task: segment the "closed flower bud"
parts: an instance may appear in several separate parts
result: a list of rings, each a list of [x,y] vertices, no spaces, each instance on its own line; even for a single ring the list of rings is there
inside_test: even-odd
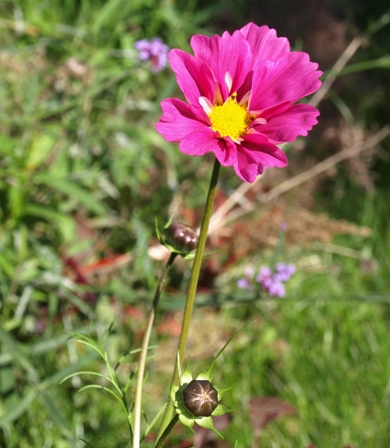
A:
[[[188,428],[192,429],[195,423],[206,429],[214,431],[218,436],[223,437],[214,426],[213,422],[213,418],[227,413],[229,410],[219,402],[227,391],[231,389],[230,387],[226,388],[211,385],[212,377],[212,371],[216,360],[224,350],[228,344],[225,344],[207,369],[202,372],[194,380],[189,367],[189,360],[187,363],[184,371],[180,372],[180,362],[178,353],[178,359],[180,386],[174,383],[171,385],[170,396],[179,419],[180,423]]]
[[[165,231],[166,242],[172,246],[176,251],[181,252],[188,253],[192,251],[196,248],[198,240],[198,236],[194,230],[187,226],[183,224],[179,223],[172,223]]]
[[[196,417],[210,417],[218,405],[218,395],[217,391],[209,381],[205,380],[192,380],[183,391],[183,398],[185,407]]]

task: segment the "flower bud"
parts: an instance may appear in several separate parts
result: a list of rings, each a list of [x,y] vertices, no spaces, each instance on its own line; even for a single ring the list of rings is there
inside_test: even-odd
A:
[[[218,405],[218,392],[208,380],[192,380],[183,391],[183,398],[185,407],[196,417],[210,417]]]
[[[179,223],[172,223],[165,231],[166,242],[172,246],[176,251],[188,253],[192,251],[196,248],[198,240],[198,236],[194,230],[187,226],[183,224]]]

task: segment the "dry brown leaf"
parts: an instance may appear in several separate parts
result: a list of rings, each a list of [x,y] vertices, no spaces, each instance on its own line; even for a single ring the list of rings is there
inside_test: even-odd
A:
[[[249,413],[250,421],[253,431],[253,441],[252,446],[253,448],[258,446],[259,438],[262,430],[270,423],[274,420],[287,415],[292,415],[297,412],[296,408],[288,403],[277,397],[253,397],[249,403]]]

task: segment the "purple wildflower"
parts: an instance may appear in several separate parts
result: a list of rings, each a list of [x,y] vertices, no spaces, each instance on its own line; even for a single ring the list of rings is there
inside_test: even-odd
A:
[[[280,281],[274,280],[269,286],[267,290],[268,290],[269,295],[272,296],[285,297],[285,288],[284,284]]]
[[[249,290],[253,289],[252,281],[253,279],[254,273],[254,269],[251,267],[247,267],[245,270],[245,277],[238,279],[237,284],[237,286],[241,289],[245,289]]]
[[[288,227],[288,224],[286,222],[282,222],[281,224],[280,222],[280,228],[282,231],[286,231]]]
[[[252,278],[254,274],[254,270],[253,267],[250,266],[245,269],[245,275],[250,278]]]
[[[268,283],[272,278],[272,270],[268,267],[261,267],[259,271],[258,275],[256,278],[257,281],[262,284],[264,283]]]
[[[153,72],[157,73],[158,72],[164,69],[167,63],[167,55],[169,48],[160,38],[152,38],[150,41],[143,39],[135,42],[134,46],[139,52],[139,58],[144,61],[150,60],[151,62]]]
[[[288,281],[295,272],[296,270],[295,265],[292,264],[278,263],[275,268],[276,273],[269,267],[264,266],[260,268],[255,279],[261,286],[263,290],[267,292],[270,296],[285,297],[286,292],[284,282]],[[245,271],[245,277],[241,278],[237,281],[237,286],[241,289],[253,290],[253,285],[254,271],[252,267],[248,267]]]
[[[256,279],[261,285],[263,289],[271,296],[285,297],[285,289],[284,282],[288,281],[295,272],[296,269],[294,264],[277,263],[276,268],[275,274],[270,267],[261,267],[256,278]]]
[[[295,265],[291,264],[279,263],[276,265],[276,269],[277,273],[276,272],[275,277],[279,280],[284,282],[289,280],[291,276],[295,273],[296,270]]]
[[[237,284],[238,288],[243,289],[250,289],[251,287],[251,283],[249,279],[247,278],[240,278],[239,280],[238,278]]]

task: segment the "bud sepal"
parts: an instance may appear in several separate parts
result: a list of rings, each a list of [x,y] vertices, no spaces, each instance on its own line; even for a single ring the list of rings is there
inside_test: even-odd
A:
[[[156,234],[160,244],[164,245],[170,252],[180,255],[186,260],[190,260],[194,258],[194,251],[196,248],[198,240],[198,235],[192,228],[184,224],[176,222],[172,222],[172,217],[164,227],[162,232],[158,229],[157,217],[155,221]]]
[[[179,417],[179,421],[185,426],[193,431],[192,426],[196,423],[200,426],[213,431],[223,439],[222,435],[218,432],[214,426],[212,416],[220,416],[232,411],[221,404],[220,401],[226,392],[230,391],[237,386],[227,387],[219,387],[212,384],[212,372],[216,361],[236,335],[245,328],[247,324],[231,337],[215,357],[208,368],[202,372],[194,379],[189,367],[189,360],[187,363],[183,372],[181,372],[181,367],[179,352],[177,356],[177,363],[179,371],[179,378],[180,386],[172,384],[170,392],[170,397],[174,405],[175,411]],[[195,412],[191,412],[192,405],[204,406],[205,412],[197,409]],[[185,394],[187,388],[192,386],[197,382],[195,390],[191,390],[191,394]],[[193,396],[192,393],[196,393],[196,389],[200,391],[200,395],[197,400],[192,400]],[[191,400],[188,402],[189,395]]]

